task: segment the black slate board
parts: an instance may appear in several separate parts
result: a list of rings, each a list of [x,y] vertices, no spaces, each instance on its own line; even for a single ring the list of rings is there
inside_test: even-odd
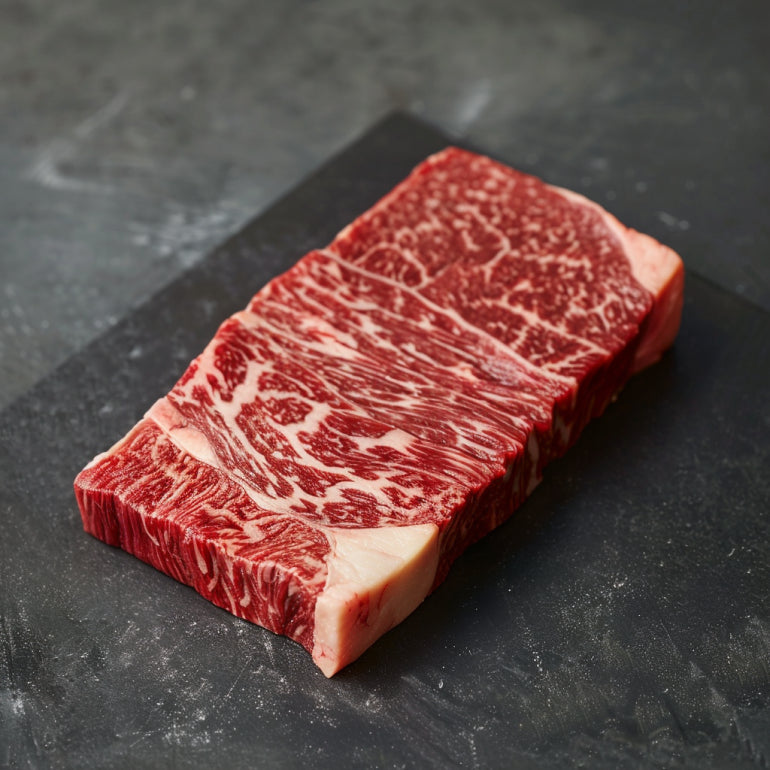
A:
[[[335,679],[326,680],[297,645],[231,616],[143,563],[82,533],[70,484],[83,463],[115,441],[174,380],[227,315],[243,306],[254,291],[308,250],[323,243],[406,174],[417,161],[450,142],[445,135],[399,114],[380,124],[201,263],[47,378],[0,417],[0,765],[14,767],[416,767],[532,767],[753,766],[770,758],[770,589],[768,406],[769,315],[689,274],[683,327],[675,348],[659,365],[635,378],[603,417],[591,425],[569,456],[550,467],[542,484],[512,521],[477,545],[456,563],[446,583],[409,618]]]

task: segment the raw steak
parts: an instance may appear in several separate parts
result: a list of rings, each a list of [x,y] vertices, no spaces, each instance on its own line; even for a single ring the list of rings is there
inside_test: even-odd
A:
[[[121,547],[194,588],[217,605],[301,643],[328,677],[355,659],[383,633],[406,617],[445,576],[452,561],[470,544],[505,520],[538,483],[544,466],[570,446],[590,419],[600,414],[632,373],[654,362],[673,341],[682,309],[683,268],[675,253],[646,236],[625,228],[596,204],[477,155],[451,147],[425,161],[391,193],[342,232],[327,249],[310,253],[259,292],[245,310],[228,319],[171,391],[113,448],[93,460],[74,482],[85,529],[105,542]]]

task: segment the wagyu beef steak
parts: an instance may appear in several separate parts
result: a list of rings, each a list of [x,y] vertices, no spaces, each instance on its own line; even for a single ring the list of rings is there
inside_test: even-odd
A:
[[[570,446],[590,419],[600,414],[632,373],[656,361],[675,338],[682,306],[683,268],[675,253],[650,238],[625,228],[595,203],[475,154],[451,148],[425,160],[409,177],[322,250],[312,252],[256,294],[247,308],[227,320],[169,393],[154,404],[140,422],[110,450],[94,459],[76,478],[75,489],[86,530],[107,543],[124,548],[238,616],[300,642],[328,677],[355,659],[382,634],[403,619],[443,580],[451,563],[470,544],[507,519],[540,480],[544,466]]]

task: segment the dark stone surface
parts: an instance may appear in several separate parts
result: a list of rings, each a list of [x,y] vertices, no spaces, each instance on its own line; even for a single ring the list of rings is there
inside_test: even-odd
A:
[[[770,753],[770,495],[767,380],[770,345],[770,314],[690,273],[682,331],[674,349],[660,364],[638,376],[565,458],[547,469],[544,481],[514,518],[459,559],[445,584],[413,614],[340,675],[327,681],[299,646],[229,615],[138,560],[82,533],[71,481],[84,462],[117,439],[176,377],[227,314],[243,306],[254,290],[364,209],[446,138],[406,117],[394,117],[336,159],[197,266],[67,362],[0,415],[0,766],[21,767],[520,767],[525,768],[766,767]]]
[[[759,0],[681,2],[614,0],[489,0],[424,3],[349,0],[249,2],[245,0],[198,1],[4,0],[0,8],[0,404],[8,404],[47,372],[176,277],[313,168],[393,108],[406,109],[552,181],[585,192],[612,209],[624,221],[661,238],[682,253],[688,267],[770,309],[770,233],[767,226],[770,105],[770,3]]]

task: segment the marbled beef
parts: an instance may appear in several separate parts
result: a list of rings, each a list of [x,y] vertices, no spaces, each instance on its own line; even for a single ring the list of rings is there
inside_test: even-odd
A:
[[[445,576],[452,561],[470,544],[505,520],[539,482],[544,465],[568,449],[590,419],[600,414],[633,372],[655,361],[674,340],[681,314],[683,274],[680,258],[652,239],[624,227],[595,203],[475,154],[450,148],[426,160],[399,186],[342,232],[326,249],[312,252],[261,290],[245,310],[229,318],[167,396],[159,400],[123,440],[88,464],[74,486],[86,530],[152,564],[233,613],[300,642],[328,677],[356,658],[383,633],[405,618]]]

